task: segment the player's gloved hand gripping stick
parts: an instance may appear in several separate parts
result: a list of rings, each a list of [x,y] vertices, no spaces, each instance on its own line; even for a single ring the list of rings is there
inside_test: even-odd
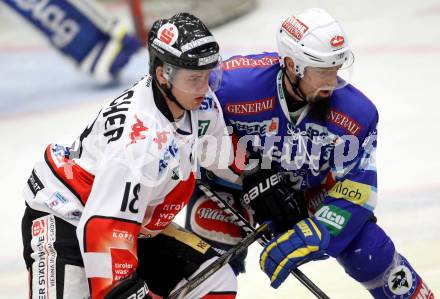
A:
[[[198,187],[206,196],[212,200],[224,211],[233,218],[237,225],[238,225],[248,234],[255,233],[255,228],[237,211],[225,200],[224,200],[213,191],[212,191],[208,185],[198,180]],[[294,276],[305,286],[318,298],[324,298],[322,299],[330,298],[318,287],[303,273],[296,267],[293,271],[289,272]],[[266,247],[263,255],[271,250],[266,245],[267,241],[258,240],[260,244]],[[275,243],[279,240],[276,239],[271,242]],[[306,262],[305,261],[296,265],[298,266]],[[264,270],[267,274],[268,273],[265,268]]]

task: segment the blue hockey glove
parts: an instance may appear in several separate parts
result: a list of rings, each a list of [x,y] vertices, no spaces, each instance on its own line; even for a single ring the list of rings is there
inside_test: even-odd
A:
[[[300,264],[308,261],[326,258],[324,251],[328,246],[330,237],[329,232],[317,221],[312,218],[308,218],[299,222],[291,229],[286,232],[279,235],[271,240],[264,248],[260,256],[260,268],[267,274],[271,281],[272,288],[278,288],[291,272]]]

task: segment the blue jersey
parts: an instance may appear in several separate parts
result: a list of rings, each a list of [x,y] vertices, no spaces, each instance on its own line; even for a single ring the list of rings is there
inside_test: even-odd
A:
[[[295,112],[288,110],[282,82],[283,76],[277,53],[265,53],[257,55],[234,56],[224,62],[222,84],[216,93],[222,106],[226,124],[232,127],[240,145],[245,146],[251,163],[253,158],[260,159],[260,168],[277,168],[288,173],[296,189],[305,191],[310,212],[326,226],[332,236],[328,252],[331,256],[337,256],[358,233],[366,221],[374,217],[373,210],[376,206],[377,178],[375,160],[378,114],[376,107],[367,97],[351,85],[334,91],[330,99],[327,116],[319,118],[314,114],[312,106],[308,104]]]

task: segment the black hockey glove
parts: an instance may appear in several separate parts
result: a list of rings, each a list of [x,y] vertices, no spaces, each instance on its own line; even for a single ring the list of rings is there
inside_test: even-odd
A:
[[[253,213],[254,221],[260,224],[266,221],[272,221],[274,235],[276,235],[289,229],[298,222],[303,219],[308,217],[308,214],[304,198],[303,193],[292,189],[288,181],[283,175],[272,170],[261,170],[244,178],[243,183],[243,193],[241,199],[242,205]]]
[[[141,279],[137,278],[129,278],[123,280],[106,295],[104,299],[127,299],[131,298],[142,299],[152,299],[152,297],[148,295],[149,291],[146,282]]]

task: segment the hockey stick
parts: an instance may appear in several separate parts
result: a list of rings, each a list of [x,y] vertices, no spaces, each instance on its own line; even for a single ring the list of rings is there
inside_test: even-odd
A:
[[[137,36],[142,43],[143,47],[147,45],[148,34],[148,30],[145,23],[145,20],[143,12],[143,8],[141,0],[131,0],[129,1],[130,5],[130,9],[133,20],[133,22],[136,33]]]
[[[268,224],[263,224],[255,230],[249,234],[233,247],[226,252],[222,255],[206,268],[204,269],[192,278],[184,285],[175,291],[166,298],[169,299],[176,299],[180,296],[184,296],[194,289],[225,265],[229,263],[229,261],[235,257],[247,248],[264,234],[268,232],[269,228]]]
[[[251,233],[255,231],[255,230],[247,220],[233,207],[225,200],[218,195],[206,184],[200,181],[197,181],[198,187],[207,197],[213,201],[225,212],[232,217],[235,222],[247,233]],[[318,298],[323,299],[329,299],[329,297],[317,286],[301,271],[297,268],[290,273],[294,276],[306,287]],[[260,242],[259,243],[264,246],[264,243]]]

